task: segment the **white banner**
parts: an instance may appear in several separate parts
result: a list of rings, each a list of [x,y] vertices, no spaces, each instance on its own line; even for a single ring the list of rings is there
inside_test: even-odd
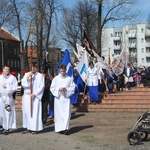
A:
[[[88,55],[86,51],[84,51],[83,54],[82,54],[78,64],[77,64],[76,68],[81,77],[84,82],[85,82],[85,79],[87,75],[88,63],[89,63],[88,60],[87,54]]]

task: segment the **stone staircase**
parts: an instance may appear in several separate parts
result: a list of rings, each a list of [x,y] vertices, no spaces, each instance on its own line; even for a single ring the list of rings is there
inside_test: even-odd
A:
[[[99,94],[99,104],[89,104],[89,101],[87,97],[87,99],[83,99],[83,95],[81,93],[79,96],[79,106],[72,109],[76,109],[76,111],[85,112],[100,112],[105,111],[110,112],[108,111],[115,112],[142,112],[149,111],[150,109],[150,88],[144,87],[142,85],[139,87],[132,87],[131,90],[127,91],[124,90],[124,91],[108,94]]]
[[[89,104],[89,101],[88,96],[87,94],[85,99],[84,100],[82,94],[83,93],[79,94],[79,98],[78,100],[79,102],[77,106],[72,106],[72,111],[87,112],[103,112],[101,111],[110,112],[142,112],[149,111],[150,109],[150,88],[144,87],[142,85],[139,87],[132,87],[131,90],[127,91],[126,92],[124,88],[124,91],[108,94],[107,93],[103,94],[99,94],[99,104],[93,105],[95,104]],[[16,95],[15,103],[15,107],[17,111],[21,111],[22,104],[22,100],[20,95]]]

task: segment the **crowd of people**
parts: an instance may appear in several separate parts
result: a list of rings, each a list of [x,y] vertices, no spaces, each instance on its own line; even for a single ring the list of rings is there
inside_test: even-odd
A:
[[[146,68],[143,66],[136,68],[130,65],[130,63],[128,63],[127,62],[126,67],[121,60],[119,61],[121,62],[117,63],[115,61],[108,65],[105,61],[105,59],[103,56],[103,62],[98,62],[96,57],[94,57],[90,59],[89,63],[89,67],[87,70],[87,76],[85,80],[85,85],[83,82],[82,85],[84,87],[88,87],[86,88],[82,88],[80,92],[87,93],[88,93],[90,102],[89,103],[99,104],[100,97],[99,99],[99,93],[107,93],[112,94],[110,93],[115,93],[118,91],[129,90],[134,86],[139,86],[141,82],[143,82],[147,83],[148,79],[146,82],[145,81],[146,76],[148,78],[150,74],[150,70]],[[76,81],[77,86],[81,86],[81,83],[77,82]],[[79,74],[78,73],[78,78],[80,78]],[[74,67],[74,70],[76,70],[76,67]],[[77,64],[77,63],[78,62],[74,63]]]
[[[138,86],[142,81],[144,85],[150,87],[150,83],[148,82],[150,78],[150,70],[144,67],[134,68],[128,62],[126,66],[121,67],[121,63],[116,64],[114,61],[109,67],[105,61],[103,56],[103,63],[98,62],[96,57],[95,57],[89,61],[89,67],[86,71],[87,73],[86,78],[84,83],[74,66],[73,74],[74,78],[67,76],[66,71],[67,69],[65,65],[60,65],[60,70],[59,74],[55,76],[51,80],[46,72],[40,73],[38,71],[38,67],[36,63],[32,63],[32,70],[26,73],[21,80],[21,84],[23,88],[22,105],[22,125],[24,129],[23,134],[29,133],[36,134],[43,129],[43,125],[47,122],[48,116],[54,117],[55,128],[55,132],[62,134],[69,135],[69,124],[71,116],[71,104],[78,104],[78,93],[82,91],[85,96],[88,92],[90,103],[99,103],[99,93],[109,92],[109,94],[114,93],[118,91],[122,91],[123,89],[130,90],[132,86]],[[10,130],[16,128],[16,115],[14,103],[14,99],[13,95],[17,88],[18,83],[16,77],[10,73],[10,67],[7,65],[3,65],[3,72],[0,76],[0,134],[8,135]]]

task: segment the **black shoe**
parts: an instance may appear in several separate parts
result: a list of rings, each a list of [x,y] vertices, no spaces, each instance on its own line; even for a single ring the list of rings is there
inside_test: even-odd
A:
[[[21,133],[24,134],[31,132],[28,130],[26,130]]]
[[[70,135],[69,130],[65,130],[64,133],[66,135]]]
[[[5,135],[8,135],[9,134],[9,130],[5,130],[5,128],[2,133]]]
[[[60,131],[59,134],[64,134],[66,132],[64,131]]]

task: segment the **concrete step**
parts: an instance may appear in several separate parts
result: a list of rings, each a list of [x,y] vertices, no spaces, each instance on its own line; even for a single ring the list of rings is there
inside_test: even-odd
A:
[[[109,94],[107,93],[104,94],[100,93],[99,96],[100,101],[99,99],[100,104],[92,105],[94,104],[89,104],[89,102],[88,95],[85,96],[85,99],[83,99],[83,93],[80,93],[78,99],[79,103],[78,107],[72,107],[72,110],[81,111],[91,112],[100,111],[110,111],[114,112],[117,111],[121,111],[140,112],[148,111],[150,107],[150,88],[140,87],[134,87],[130,89],[132,90],[126,91],[125,90],[123,91]],[[22,97],[18,95],[17,94],[15,101],[14,101],[16,109],[17,110],[21,110],[22,108]]]
[[[143,95],[132,94],[124,95],[116,95],[118,94],[114,95],[109,94],[111,95],[109,95],[101,96],[100,99],[113,99],[111,100],[116,99],[143,99],[150,100],[150,94],[148,95],[144,95],[144,92]]]
[[[136,93],[138,95],[144,95],[142,94],[146,95],[150,95],[150,91],[142,91],[138,90],[134,91],[130,90],[131,91],[120,91],[122,92],[118,91],[116,93],[112,93],[108,95],[132,95]],[[108,93],[105,94],[101,93],[99,94],[102,95],[107,95]]]
[[[89,104],[89,98],[87,94],[85,97],[85,99],[84,100],[82,94],[79,95],[80,104],[78,108],[77,107],[77,111],[85,111],[89,112],[102,111],[110,111],[114,112],[117,111],[121,111],[140,112],[148,111],[150,107],[150,88],[144,87],[140,86],[142,87],[132,87],[131,90],[126,91],[124,88],[124,91],[118,91],[115,93],[108,94],[108,92],[104,93],[105,94],[101,93],[99,95],[99,100],[100,104],[95,104],[97,105],[91,104]]]
[[[97,105],[99,104],[93,105],[95,104],[85,105],[84,106],[84,107],[93,108],[124,108],[122,109],[131,108],[135,108],[133,109],[138,108],[144,108],[149,109],[150,107],[150,103],[129,103],[131,104],[125,103],[100,103],[102,104]]]
[[[133,87],[132,86],[131,91],[150,91],[150,88],[146,87]],[[130,91],[130,90],[129,89],[129,91]]]
[[[137,103],[141,103],[146,104],[150,103],[150,99],[103,99],[99,102],[102,103],[124,103],[128,104],[135,103],[136,104]]]
[[[108,108],[103,108],[105,109],[101,108],[93,108],[95,109],[91,108],[77,108],[79,109],[74,109],[74,111],[83,112],[134,112],[139,113],[137,112],[143,113],[147,111],[149,111],[149,109],[141,108],[140,109],[136,108],[137,109],[131,108],[133,109],[127,108],[123,108],[125,109],[119,108],[110,108],[112,109]]]

